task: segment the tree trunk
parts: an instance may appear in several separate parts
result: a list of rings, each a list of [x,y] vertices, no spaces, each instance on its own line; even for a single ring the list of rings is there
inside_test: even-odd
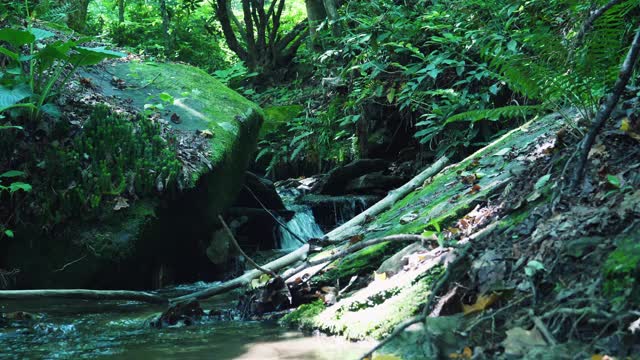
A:
[[[118,0],[118,23],[121,24],[124,22],[125,18],[125,0]]]
[[[323,0],[305,0],[306,7],[309,26],[309,32],[311,40],[312,46],[317,49],[321,48],[320,44],[318,44],[319,39],[317,35],[317,29],[321,22],[327,18],[327,13],[323,4]]]
[[[72,29],[79,32],[84,32],[86,28],[86,24],[88,11],[89,0],[73,0],[74,9],[68,16],[67,21],[67,25]]]
[[[165,50],[165,54],[169,55],[172,50],[172,45],[171,36],[169,32],[170,21],[166,3],[166,0],[160,0],[160,10],[162,22],[162,35],[164,40]]]
[[[324,7],[328,17],[332,31],[332,34],[336,37],[340,36],[341,31],[341,27],[339,22],[338,5],[336,0],[323,0]]]

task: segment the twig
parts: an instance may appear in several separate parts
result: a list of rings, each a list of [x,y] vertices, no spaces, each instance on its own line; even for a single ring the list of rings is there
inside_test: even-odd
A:
[[[144,85],[137,87],[131,87],[128,89],[133,90],[140,90],[145,88],[154,83],[161,74],[162,73],[158,73],[155,77]]]
[[[591,126],[590,130],[579,145],[580,153],[577,165],[574,172],[571,184],[571,189],[576,191],[583,178],[589,153],[595,141],[596,137],[610,116],[618,102],[631,76],[640,51],[640,27],[638,27],[628,53],[622,65],[619,76],[615,83],[612,91],[609,95],[606,102],[598,112]]]
[[[288,232],[297,240],[301,243],[304,244],[307,242],[287,227],[286,224],[282,223],[260,200],[252,190],[246,185],[244,186],[264,210],[282,227]]]
[[[64,271],[67,267],[72,265],[82,260],[87,257],[86,253],[85,255],[64,265],[60,268],[53,271],[54,272],[59,272]]]
[[[229,236],[233,245],[241,254],[253,267],[275,278],[279,276],[273,271],[264,268],[259,265],[245,253],[236,240],[231,230],[228,226],[220,214],[218,217]]]
[[[533,310],[529,310],[529,313],[535,325],[544,337],[548,343],[549,345],[553,346],[557,345],[557,342],[546,326],[541,319],[533,314]]]
[[[476,326],[485,321],[489,319],[493,318],[502,312],[510,308],[511,308],[527,299],[533,295],[529,294],[526,294],[528,295],[524,296],[517,300],[512,302],[505,306],[499,309],[498,309],[492,313],[482,317],[478,319],[465,330],[466,333],[470,333]]]
[[[113,290],[70,289],[48,290],[6,290],[0,291],[0,299],[13,299],[17,300],[24,299],[51,298],[81,299],[88,300],[131,300],[159,304],[168,304],[168,299],[149,292],[139,291]]]

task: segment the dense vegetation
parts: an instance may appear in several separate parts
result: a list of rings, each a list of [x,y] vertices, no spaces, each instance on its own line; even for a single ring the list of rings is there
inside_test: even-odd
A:
[[[25,227],[46,237],[60,235],[68,224],[100,223],[113,213],[149,200],[181,204],[180,192],[191,189],[191,199],[220,196],[196,189],[200,167],[215,169],[203,142],[223,139],[217,128],[197,129],[193,138],[175,107],[197,114],[203,110],[187,103],[200,89],[185,87],[181,93],[146,93],[160,75],[139,84],[129,84],[111,72],[117,62],[183,63],[200,69],[261,107],[257,113],[265,118],[256,143],[246,146],[253,156],[250,169],[274,181],[323,174],[358,159],[384,159],[413,176],[421,169],[445,157],[456,163],[506,136],[524,123],[557,113],[556,146],[548,151],[555,159],[529,174],[534,184],[517,183],[515,189],[534,188],[536,197],[527,198],[529,205],[547,201],[554,212],[569,198],[590,186],[604,191],[598,207],[619,196],[619,204],[638,203],[633,167],[624,168],[624,161],[608,164],[590,161],[604,152],[602,143],[591,149],[603,128],[628,137],[615,143],[621,149],[636,147],[640,136],[638,56],[640,49],[640,0],[518,0],[509,2],[494,0],[268,0],[27,0],[2,3],[0,15],[0,245]],[[622,236],[597,269],[604,282],[600,294],[616,311],[637,315],[640,258],[637,239]],[[463,207],[441,214],[416,228],[404,227],[411,234],[419,232],[443,245],[455,235],[452,218],[471,207],[471,201]],[[323,313],[326,304],[316,299],[283,318],[287,324],[301,323],[327,329],[309,319]],[[473,187],[461,197],[484,196],[478,182],[487,175],[476,169],[479,159],[455,168],[464,183]],[[146,96],[142,109],[117,100],[117,94],[107,94],[90,71],[108,74],[105,84]],[[364,258],[348,275],[334,276],[345,282],[352,275],[377,269],[380,261]],[[528,261],[527,280],[534,286],[548,269]],[[405,218],[411,203],[406,199],[401,208],[393,208],[394,216]],[[413,216],[436,205],[427,195]],[[437,201],[454,203],[462,195],[451,193]],[[619,150],[618,157],[633,160],[636,152]],[[611,226],[618,231],[635,226],[636,221]],[[211,251],[214,246],[202,242],[192,247]],[[513,206],[523,220],[532,212]],[[389,257],[392,251],[380,245],[380,257]],[[198,217],[214,222],[218,212]],[[432,286],[418,277],[411,285]],[[362,336],[379,333],[364,327]],[[0,289],[6,282],[0,265]],[[387,225],[389,218],[369,219]],[[487,192],[486,203],[499,197]],[[389,334],[395,323],[379,331]],[[516,222],[504,227],[515,233]],[[527,147],[533,142],[520,135]],[[582,319],[574,323],[571,336]],[[554,184],[546,186],[553,174]]]

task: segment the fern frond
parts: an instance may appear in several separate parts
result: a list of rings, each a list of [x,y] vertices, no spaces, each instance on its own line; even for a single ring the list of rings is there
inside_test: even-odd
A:
[[[453,122],[463,121],[476,122],[482,120],[488,120],[495,121],[504,118],[512,118],[520,116],[524,116],[533,112],[537,112],[544,109],[545,105],[527,105],[525,106],[508,106],[492,109],[486,109],[469,111],[452,116],[447,119],[444,124],[447,124]]]

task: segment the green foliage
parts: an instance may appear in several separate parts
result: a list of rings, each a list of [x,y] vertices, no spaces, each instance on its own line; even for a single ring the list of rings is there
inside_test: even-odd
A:
[[[47,153],[44,163],[44,171],[48,180],[41,184],[56,189],[56,195],[45,194],[42,200],[48,213],[47,217],[58,222],[70,216],[84,216],[97,214],[106,201],[120,195],[133,194],[140,197],[173,188],[177,179],[181,166],[176,157],[175,148],[161,137],[161,130],[159,125],[145,118],[139,118],[134,122],[112,114],[108,108],[99,106],[85,123],[84,131],[69,148],[52,149]]]
[[[622,307],[629,303],[637,305],[640,294],[640,263],[640,243],[630,238],[620,242],[616,250],[609,254],[602,268],[603,274],[605,281],[603,285],[604,292],[612,301],[615,307]]]
[[[0,198],[3,192],[7,192],[12,198],[17,191],[30,192],[32,189],[31,185],[23,182],[17,181],[12,181],[12,179],[25,177],[26,175],[23,171],[11,170],[0,174]],[[10,229],[6,228],[4,224],[0,224],[0,238],[6,236],[10,238],[14,238],[14,232]],[[8,180],[11,181],[7,185],[3,185],[3,182]]]
[[[307,304],[300,305],[297,309],[287,314],[281,319],[278,321],[282,324],[286,326],[298,326],[304,328],[307,326],[311,327],[312,323],[312,318],[321,313],[326,307],[322,300],[319,299],[314,302]]]
[[[277,131],[268,132],[259,143],[259,151],[256,160],[268,159],[267,174],[276,176],[278,167],[284,165],[304,164],[312,166],[312,172],[321,172],[329,166],[342,163],[354,157],[354,152],[352,146],[354,136],[341,128],[339,123],[335,119],[340,115],[341,98],[336,98],[322,111],[310,111],[307,105],[302,114],[279,126]]]
[[[56,105],[50,101],[57,95],[53,87],[63,88],[67,82],[80,67],[95,65],[108,58],[117,58],[125,55],[102,48],[91,48],[80,46],[81,43],[91,39],[43,42],[55,36],[53,32],[41,29],[29,27],[25,30],[7,28],[0,30],[0,41],[7,43],[8,47],[0,46],[0,53],[4,54],[10,61],[6,71],[0,79],[0,113],[11,109],[22,108],[29,108],[31,120],[38,120],[44,111],[55,117],[59,112]],[[28,49],[23,54],[22,49]]]
[[[626,0],[606,12],[594,23],[593,29],[588,29],[584,41],[576,43],[573,38],[580,32],[583,21],[567,22],[567,18],[579,19],[591,9],[587,6],[570,0],[560,1],[549,2],[543,1],[532,1],[503,8],[494,19],[509,24],[509,36],[497,34],[481,40],[482,54],[489,61],[491,66],[512,89],[531,99],[540,101],[544,107],[558,110],[567,105],[575,106],[584,118],[590,118],[594,113],[600,100],[615,80],[630,37],[636,27],[633,13],[640,5],[639,0]],[[483,6],[492,6],[492,2],[486,2]],[[525,11],[524,5],[531,9]]]
[[[167,4],[170,14],[169,34],[170,38],[170,47],[167,46],[162,29],[162,20],[157,2],[133,1],[126,1],[125,21],[120,24],[117,14],[117,5],[115,0],[97,0],[90,5],[90,26],[92,33],[108,35],[117,46],[129,48],[133,52],[153,59],[179,61],[197,66],[210,73],[227,67],[231,63],[230,58],[223,48],[224,42],[215,23],[211,19],[213,15],[210,7],[198,2],[182,0],[168,0]]]

